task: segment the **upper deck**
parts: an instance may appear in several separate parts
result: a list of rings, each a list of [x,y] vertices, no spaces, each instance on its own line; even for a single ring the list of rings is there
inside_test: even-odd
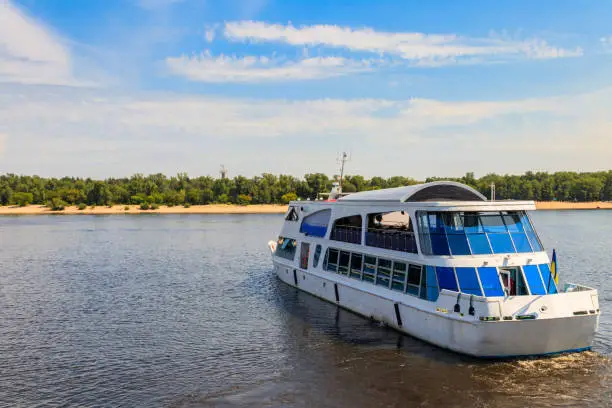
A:
[[[536,209],[534,201],[505,200],[501,201],[488,201],[485,196],[469,186],[460,183],[448,181],[439,181],[427,183],[401,187],[352,193],[335,200],[317,201],[291,201],[290,206],[303,206],[304,210],[334,207],[341,211],[341,207],[352,208],[347,211],[356,211],[355,207],[369,208],[374,207],[404,209],[434,209],[438,211],[494,211],[523,210],[527,211]]]

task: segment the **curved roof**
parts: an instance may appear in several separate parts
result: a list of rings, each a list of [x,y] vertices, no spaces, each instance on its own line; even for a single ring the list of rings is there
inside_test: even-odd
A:
[[[352,193],[337,200],[340,201],[373,201],[396,202],[420,202],[443,201],[487,201],[486,197],[471,187],[461,183],[449,181],[438,181],[434,182],[401,187]]]

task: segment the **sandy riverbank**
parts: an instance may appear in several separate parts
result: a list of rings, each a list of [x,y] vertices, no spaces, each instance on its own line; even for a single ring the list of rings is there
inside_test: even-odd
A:
[[[200,205],[187,208],[180,206],[169,207],[163,206],[155,210],[142,210],[136,205],[130,205],[126,211],[126,205],[117,205],[110,207],[102,206],[88,207],[84,210],[80,210],[74,206],[66,207],[64,211],[52,211],[44,206],[36,205],[32,205],[24,207],[10,206],[0,206],[0,215],[31,215],[54,214],[128,214],[151,213],[174,214],[282,214],[286,212],[288,206],[282,205],[251,205],[245,206],[213,204],[211,205]],[[612,202],[586,202],[582,203],[570,202],[536,202],[536,208],[539,210],[579,210],[612,209]]]
[[[80,210],[74,206],[67,207],[62,211],[52,211],[45,207],[38,205],[32,205],[24,207],[10,206],[0,206],[0,215],[31,215],[54,214],[125,214],[152,213],[175,214],[282,214],[286,212],[288,206],[280,205],[252,205],[246,206],[213,204],[215,205],[205,205],[193,206],[186,208],[182,206],[176,206],[172,207],[162,206],[158,209],[154,210],[141,210],[139,206],[135,205],[126,206],[124,205],[117,205],[110,207],[102,206],[88,207],[84,210]]]
[[[606,209],[612,209],[612,202],[563,202],[553,201],[551,202],[536,202],[536,208],[539,210],[583,210]]]

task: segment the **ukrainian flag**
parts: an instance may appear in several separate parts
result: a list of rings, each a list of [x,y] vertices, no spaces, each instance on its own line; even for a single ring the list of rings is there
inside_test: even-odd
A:
[[[552,258],[550,266],[551,275],[552,275],[556,285],[558,285],[558,279],[557,266],[556,253],[555,249],[553,249]]]

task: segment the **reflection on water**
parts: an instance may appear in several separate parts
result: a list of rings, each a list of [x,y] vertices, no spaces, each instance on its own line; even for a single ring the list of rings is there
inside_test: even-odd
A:
[[[448,352],[401,334],[280,283],[272,274],[266,242],[278,233],[282,216],[200,216],[0,217],[0,367],[0,405],[13,406],[42,405],[216,407],[254,406],[309,407],[437,406],[512,407],[538,406],[595,407],[611,406],[612,345],[610,284],[604,268],[612,262],[612,257],[605,249],[612,238],[612,213],[537,213],[534,220],[547,247],[557,247],[562,278],[594,285],[601,291],[602,320],[593,352],[526,360],[487,362]]]

